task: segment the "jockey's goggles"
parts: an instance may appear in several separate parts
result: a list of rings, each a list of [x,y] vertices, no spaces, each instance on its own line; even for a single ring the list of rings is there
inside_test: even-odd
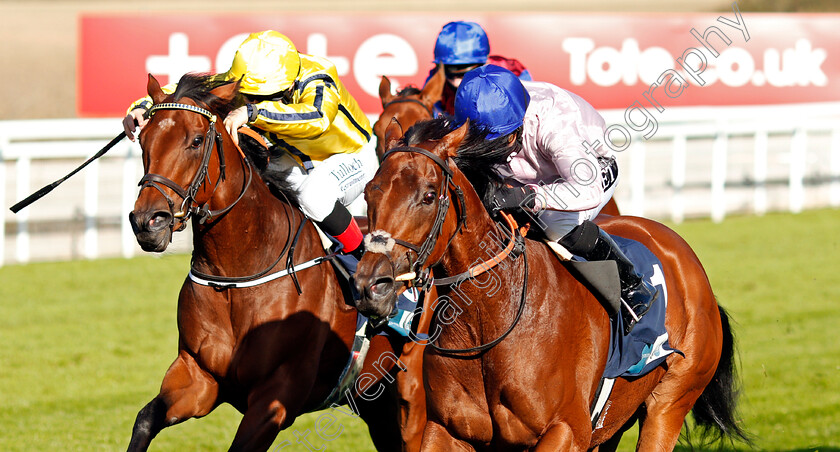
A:
[[[463,78],[466,73],[482,65],[480,64],[463,64],[459,65],[444,65],[444,70],[446,78],[450,79],[454,79]]]

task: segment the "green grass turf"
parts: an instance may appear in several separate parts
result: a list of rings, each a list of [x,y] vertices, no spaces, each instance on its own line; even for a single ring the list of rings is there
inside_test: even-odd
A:
[[[707,270],[719,303],[729,310],[737,338],[741,364],[742,389],[741,406],[745,427],[756,436],[756,447],[761,450],[800,451],[840,451],[840,342],[836,332],[840,317],[840,242],[840,210],[819,210],[797,214],[773,214],[762,217],[740,217],[727,219],[722,224],[711,224],[705,221],[689,222],[674,227],[694,248]]]
[[[188,268],[188,256],[169,256],[35,264],[0,267],[0,451],[97,450],[120,450],[126,447],[137,411],[156,394],[163,374],[175,356],[177,344],[175,321],[176,295]],[[688,240],[704,263],[720,303],[730,311],[737,336],[744,390],[740,406],[745,428],[755,435],[758,450],[791,451],[840,451],[840,344],[834,332],[840,319],[839,210],[822,210],[793,215],[784,214],[731,218],[720,224],[694,220],[674,227]],[[163,431],[153,442],[151,450],[226,450],[242,415],[224,405],[203,419],[191,420]],[[309,450],[298,438],[306,434],[312,450],[345,451],[372,451],[364,425],[357,419],[334,411],[342,432],[334,441],[324,441],[313,433],[316,414],[301,417],[293,427],[281,433],[274,445],[290,442],[284,451]],[[629,432],[619,450],[633,450],[634,434]]]

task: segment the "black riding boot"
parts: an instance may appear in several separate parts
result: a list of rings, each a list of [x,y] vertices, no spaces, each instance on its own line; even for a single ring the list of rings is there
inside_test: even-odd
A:
[[[610,236],[591,221],[586,220],[559,240],[559,243],[573,253],[590,261],[612,260],[616,262],[621,286],[621,297],[626,305],[620,310],[624,321],[624,335],[629,334],[635,324],[649,309],[658,294],[658,289],[645,281],[635,269],[633,264],[624,254]]]

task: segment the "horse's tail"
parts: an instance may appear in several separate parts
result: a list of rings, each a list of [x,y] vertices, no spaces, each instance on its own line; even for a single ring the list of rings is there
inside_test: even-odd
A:
[[[752,445],[752,440],[749,434],[739,424],[736,407],[739,393],[739,380],[735,363],[735,339],[730,325],[728,313],[718,305],[721,320],[723,337],[721,357],[711,382],[705,388],[692,409],[695,424],[701,429],[704,439],[712,438],[713,442],[726,437],[731,441],[739,440]]]

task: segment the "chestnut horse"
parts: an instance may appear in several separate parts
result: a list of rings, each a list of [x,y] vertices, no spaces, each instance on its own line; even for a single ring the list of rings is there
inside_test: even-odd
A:
[[[379,95],[383,110],[373,127],[377,140],[376,152],[380,162],[385,152],[385,144],[389,138],[400,138],[386,136],[389,124],[395,119],[401,127],[399,133],[420,121],[433,119],[434,105],[441,97],[446,79],[441,65],[421,90],[412,86],[401,89],[397,94],[392,94],[392,84],[386,75],[382,77],[379,88]],[[426,419],[425,404],[425,397],[421,375],[423,348],[412,342],[406,345],[400,358],[407,368],[406,372],[399,373],[396,379],[401,410],[402,436],[409,451],[419,450],[420,443]],[[431,319],[430,310],[426,309],[418,324],[418,333],[427,333]],[[620,214],[615,200],[611,198],[601,211],[601,214],[616,216]],[[427,298],[436,299],[433,291]]]
[[[145,175],[130,219],[138,242],[145,251],[162,252],[192,216],[193,250],[191,268],[178,296],[178,355],[163,378],[159,394],[138,413],[128,451],[145,451],[158,431],[191,418],[205,416],[222,403],[229,403],[244,415],[229,450],[266,451],[280,430],[290,426],[299,415],[321,408],[332,393],[350,357],[356,331],[357,311],[345,301],[338,276],[326,257],[319,234],[294,203],[293,194],[280,183],[269,186],[253,167],[266,165],[266,158],[239,152],[221,122],[237,101],[238,83],[215,82],[208,76],[184,75],[173,95],[166,96],[150,74],[147,90],[153,100],[152,117],[139,136]],[[398,450],[401,446],[396,405],[391,398],[393,409],[372,408],[360,396],[355,403],[368,424],[377,449]],[[392,345],[385,336],[373,336],[361,375],[393,378],[388,372],[397,361]],[[356,389],[364,391],[378,382],[370,378]]]
[[[384,145],[386,141],[385,133],[392,119],[396,119],[403,129],[406,130],[419,121],[432,119],[434,105],[441,97],[446,79],[443,69],[440,69],[431,77],[422,90],[412,86],[405,87],[396,94],[392,94],[392,83],[386,76],[382,77],[379,88],[379,96],[382,104],[383,110],[379,118],[373,125],[373,131],[377,138],[377,145],[376,150],[377,156],[381,162],[385,150]]]
[[[467,136],[468,124],[451,132],[445,118],[417,124],[400,143],[392,139],[387,144],[388,154],[365,191],[371,232],[378,242],[388,245],[364,255],[356,271],[356,288],[363,294],[357,308],[370,316],[390,313],[404,275],[421,276],[430,271],[434,280],[458,279],[460,284],[438,286],[440,297],[431,328],[440,333],[433,345],[425,348],[424,373],[428,415],[421,451],[493,450],[615,450],[623,432],[639,420],[641,428],[637,450],[673,450],[685,418],[692,409],[696,424],[730,438],[747,438],[735,420],[736,398],[732,335],[726,313],[717,303],[704,270],[691,248],[674,232],[655,221],[632,217],[606,217],[600,224],[608,232],[641,242],[660,259],[667,289],[666,327],[671,345],[686,355],[670,354],[665,363],[641,377],[617,379],[608,404],[594,427],[590,414],[607,358],[611,322],[603,306],[566,269],[544,243],[525,239],[519,256],[502,261],[487,278],[464,277],[464,271],[505,246],[487,238],[500,235],[474,187],[493,190],[485,169],[469,168],[487,151]],[[401,136],[401,130],[392,130],[388,136]],[[468,170],[469,178],[452,161]]]

